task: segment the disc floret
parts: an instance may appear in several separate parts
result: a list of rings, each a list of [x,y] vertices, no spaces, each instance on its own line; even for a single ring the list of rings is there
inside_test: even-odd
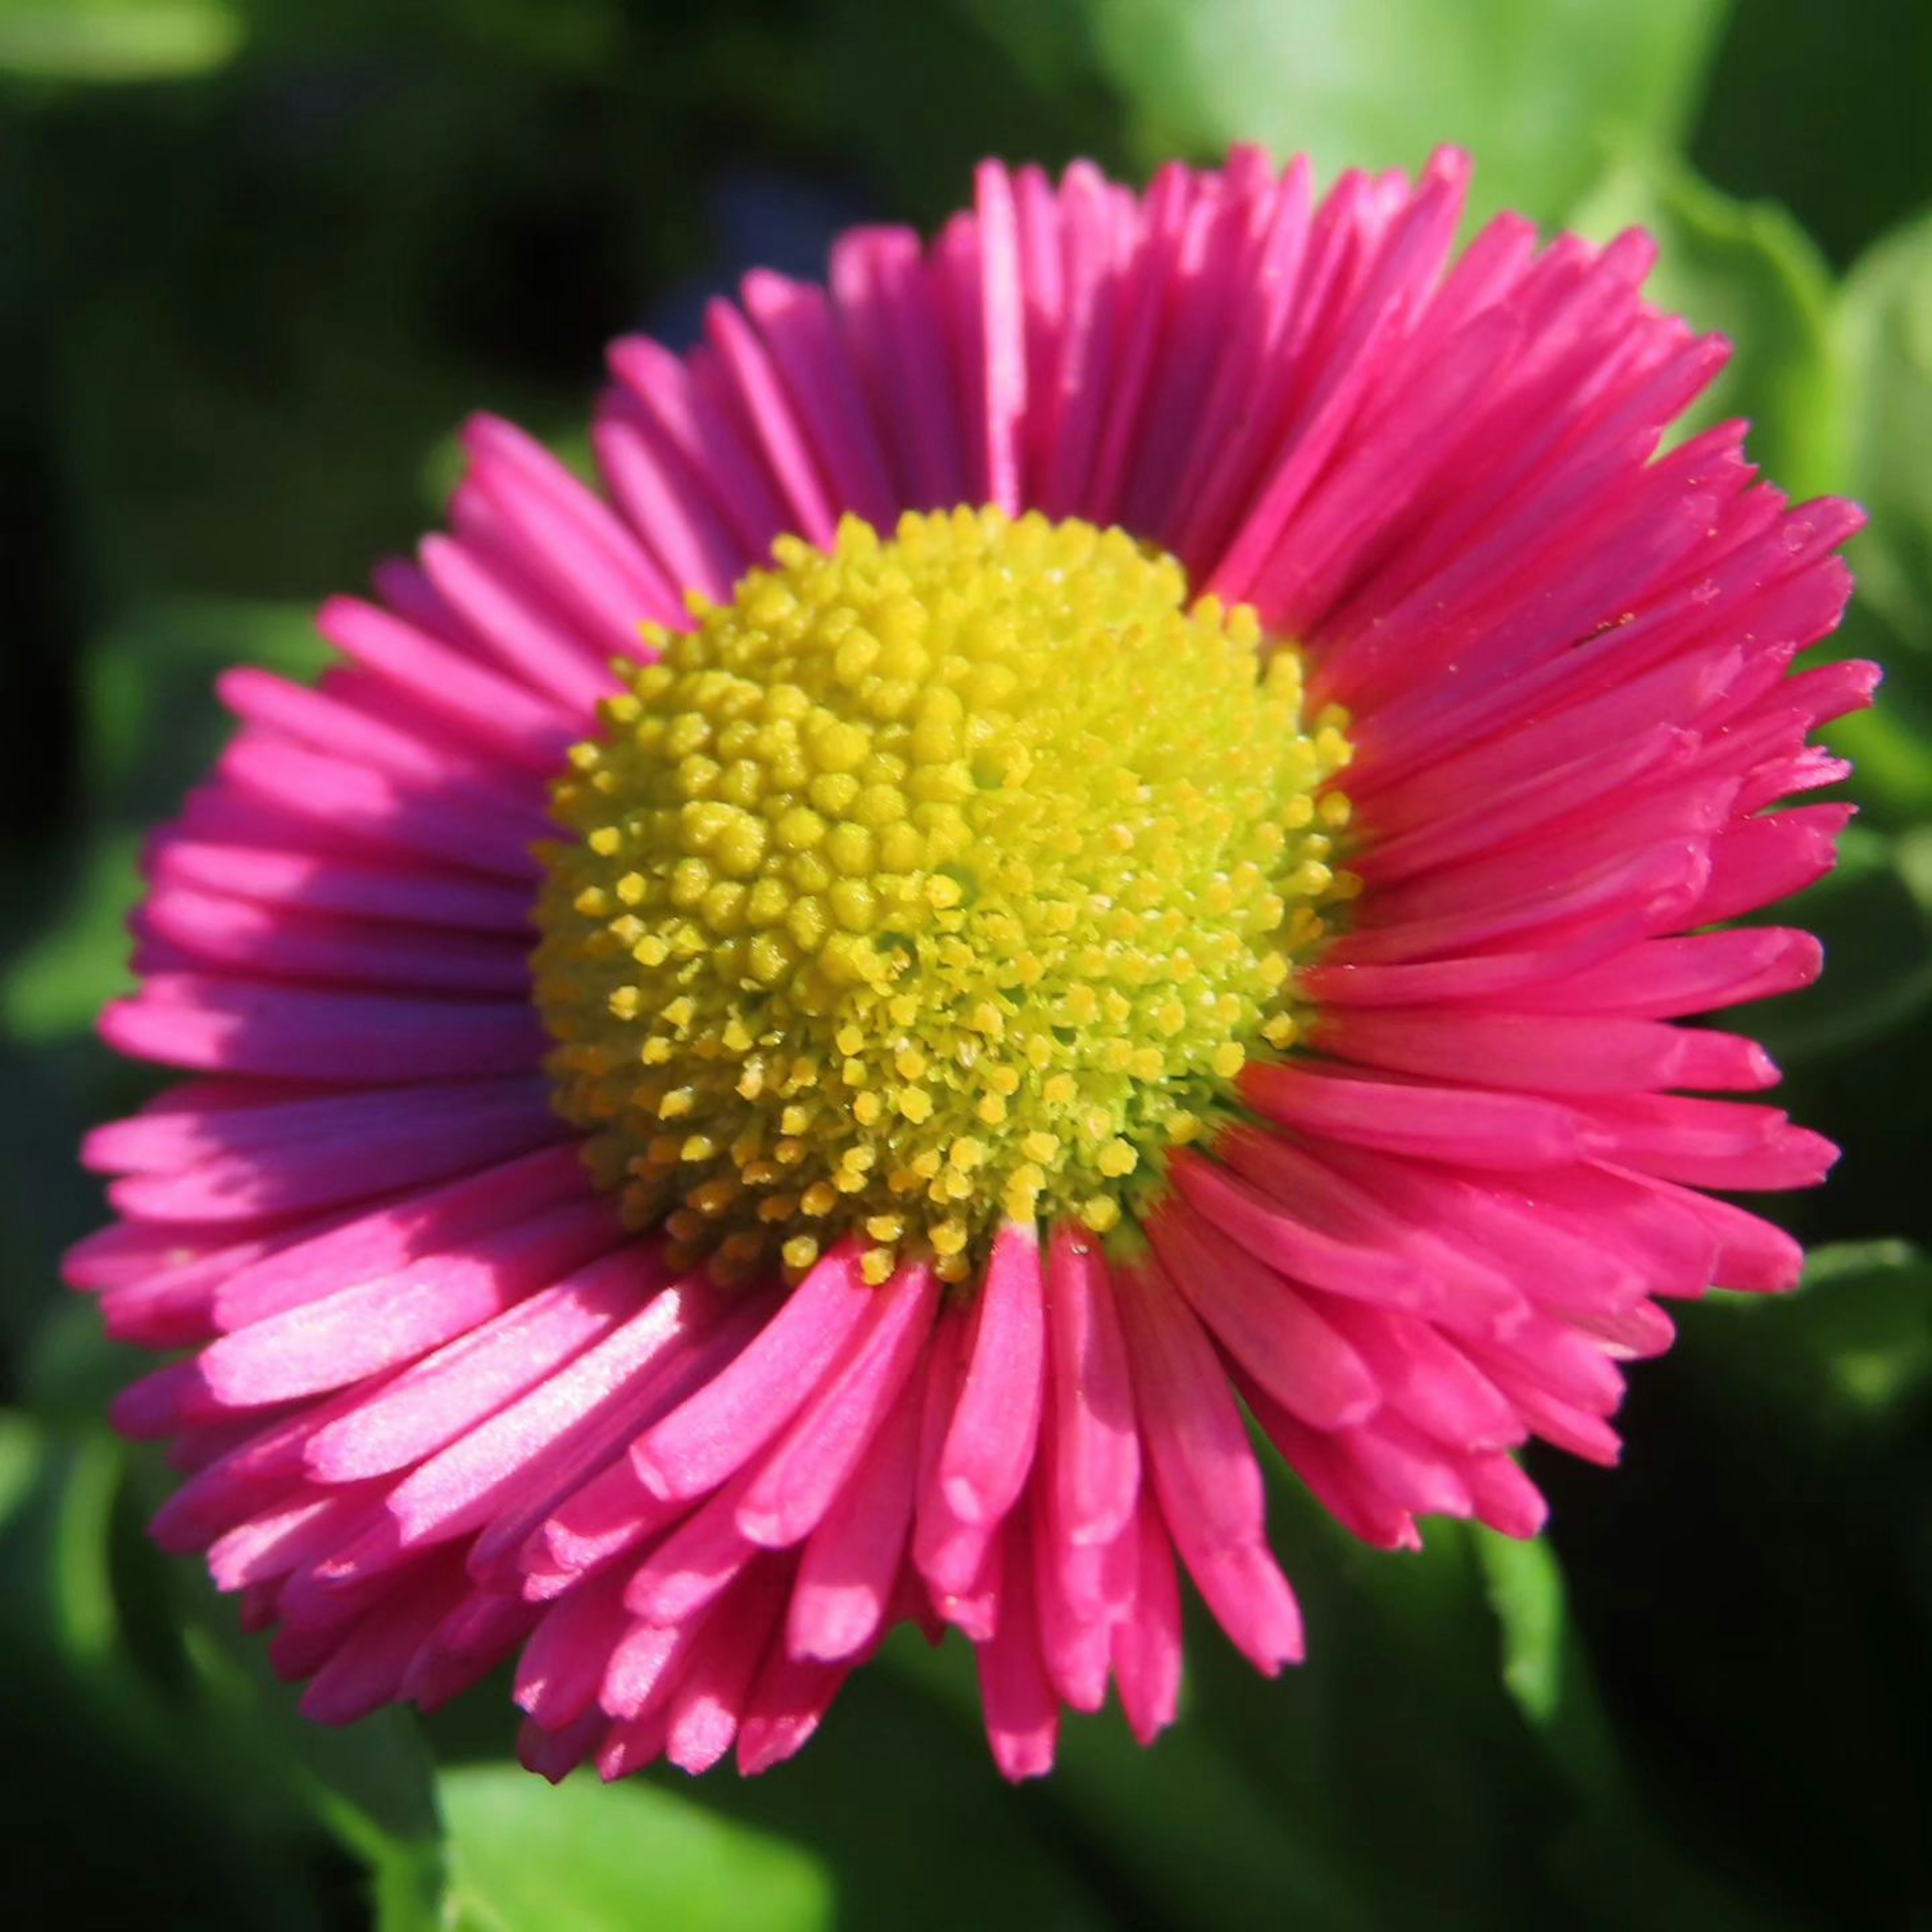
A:
[[[693,600],[691,632],[650,632],[657,662],[620,668],[628,688],[601,706],[602,735],[574,748],[553,808],[573,838],[548,849],[536,968],[559,1108],[586,1132],[589,1160],[638,1226],[662,1221],[674,1243],[728,1278],[776,1263],[796,1274],[835,1239],[856,1234],[875,1280],[911,1256],[955,1280],[972,1274],[1000,1222],[1071,1216],[1102,1232],[1131,1216],[1170,1147],[1196,1138],[1232,1106],[1232,1082],[1252,1054],[1286,1048],[1298,1030],[1292,985],[1353,883],[1331,862],[1348,801],[1327,784],[1349,755],[1340,714],[1304,723],[1298,655],[1265,645],[1252,610],[1187,598],[1181,566],[1118,531],[985,509],[904,517],[891,541],[849,518],[827,553],[788,538],[724,605]]]

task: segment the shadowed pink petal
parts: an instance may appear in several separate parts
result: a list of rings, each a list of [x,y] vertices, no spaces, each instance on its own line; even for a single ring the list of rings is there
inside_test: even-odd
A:
[[[1262,1478],[1226,1378],[1199,1326],[1157,1268],[1147,1262],[1123,1275],[1120,1303],[1138,1408],[1162,1512],[1191,1576],[1230,1637],[1257,1667],[1269,1676],[1302,1654],[1300,1620],[1292,1595],[1265,1550]]]
[[[782,1645],[774,1643],[768,1650],[763,1666],[747,1697],[737,1730],[737,1762],[742,1774],[754,1776],[797,1753],[814,1734],[850,1667],[788,1656]]]
[[[1021,1508],[1008,1518],[1004,1533],[1007,1547],[998,1624],[991,1637],[975,1648],[987,1732],[995,1761],[1005,1777],[1015,1782],[1046,1774],[1052,1767],[1059,1727],[1059,1706],[1040,1653],[1025,1509]]]
[[[784,1610],[790,1579],[787,1566],[768,1560],[752,1570],[722,1614],[711,1619],[668,1707],[665,1755],[671,1762],[693,1775],[708,1768],[724,1756],[734,1742],[753,1679],[771,1646]]]
[[[873,1306],[873,1294],[860,1277],[859,1250],[850,1244],[820,1260],[742,1354],[716,1378],[640,1437],[631,1449],[633,1465],[648,1488],[665,1498],[696,1496],[729,1477],[782,1429],[808,1398],[850,1334]]]
[[[1036,1234],[1033,1229],[1008,1222],[996,1235],[976,1303],[971,1345],[961,1389],[940,1456],[937,1476],[947,1503],[962,1521],[988,1526],[1001,1520],[1018,1497],[1032,1462],[1037,1435],[1042,1396],[1044,1336],[1042,1274]]]
[[[662,1414],[738,1352],[771,1307],[764,1298],[728,1302],[722,1312],[702,1287],[687,1280],[657,1298],[638,1317],[412,1473],[391,1497],[391,1508],[406,1541],[477,1531],[469,1559],[472,1574],[484,1578],[513,1570],[514,1557],[538,1524],[616,1458],[639,1424]]]
[[[811,1535],[802,1552],[789,1613],[787,1640],[792,1655],[831,1663],[850,1659],[878,1635],[900,1570],[911,1520],[923,1388],[916,1376],[908,1379],[854,1471]]]
[[[474,1253],[436,1256],[390,1276],[339,1290],[227,1335],[209,1346],[200,1360],[209,1385],[223,1402],[250,1407],[335,1388],[428,1352],[610,1248],[617,1234],[608,1204],[594,1199],[572,1203],[490,1238]]]
[[[415,1364],[380,1393],[314,1436],[304,1456],[310,1472],[326,1482],[348,1481],[388,1472],[419,1460],[560,1366],[670,1282],[670,1272],[659,1256],[626,1250],[596,1262]]]
[[[1064,1223],[1054,1231],[1048,1253],[1046,1308],[1049,1351],[1046,1428],[1055,1521],[1063,1536],[1078,1547],[1110,1544],[1132,1519],[1140,1482],[1140,1454],[1125,1348],[1108,1270],[1098,1241]]]
[[[1558,1104],[1525,1095],[1410,1084],[1392,1079],[1347,1077],[1318,1066],[1254,1064],[1244,1070],[1242,1097],[1255,1111],[1285,1126],[1425,1158],[1449,1158],[1462,1165],[1514,1168],[1560,1165],[1574,1160],[1582,1149],[1574,1114]]]
[[[610,1653],[598,1695],[602,1708],[613,1717],[628,1720],[663,1706],[704,1628],[703,1618],[694,1618],[675,1624],[661,1625],[634,1620]]]
[[[741,1574],[758,1553],[758,1548],[739,1528],[736,1515],[751,1478],[742,1472],[682,1521],[640,1562],[625,1589],[626,1607],[654,1624],[680,1624],[709,1605]]]
[[[515,1702],[550,1731],[561,1730],[593,1705],[610,1656],[631,1621],[622,1605],[620,1580],[608,1576],[593,1580],[545,1611],[518,1662],[513,1694]]]
[[[912,1558],[915,1568],[932,1588],[935,1604],[944,1613],[948,1601],[964,1597],[980,1576],[994,1548],[994,1525],[968,1523],[955,1512],[939,1478],[940,1457],[956,1409],[970,1341],[969,1316],[951,1308],[936,1323],[928,1354],[920,1430]]]
[[[1029,1509],[1034,1600],[1041,1655],[1048,1680],[1061,1700],[1076,1710],[1096,1711],[1104,1701],[1110,1666],[1111,1628],[1120,1615],[1130,1613],[1138,1580],[1140,1533],[1131,1518],[1108,1546],[1077,1548],[1070,1544],[1056,1521],[1053,1503],[1035,1490]]]
[[[101,1018],[103,1037],[132,1056],[194,1070],[310,1080],[330,1084],[520,1072],[536,1065],[543,1049],[543,1033],[533,1012],[519,1002],[470,1002],[362,993],[325,993],[254,981],[227,980],[186,973],[150,978],[140,994],[111,1005]]]
[[[1112,1666],[1124,1712],[1136,1738],[1148,1745],[1177,1715],[1182,1664],[1181,1607],[1172,1541],[1153,1496],[1143,1491],[1132,1532],[1138,1539],[1136,1594],[1130,1612],[1111,1628],[1110,1648]]]
[[[911,1375],[923,1349],[938,1300],[938,1284],[928,1268],[915,1267],[902,1270],[889,1287],[875,1292],[876,1309],[848,1353],[771,1453],[762,1460],[738,1510],[737,1526],[752,1541],[780,1550],[802,1540],[824,1518]]]
[[[1382,1399],[1376,1381],[1358,1354],[1291,1283],[1263,1267],[1182,1201],[1169,1200],[1148,1221],[1148,1231],[1168,1280],[1177,1286],[1221,1346],[1292,1412],[1315,1426],[1337,1430],[1364,1420]]]

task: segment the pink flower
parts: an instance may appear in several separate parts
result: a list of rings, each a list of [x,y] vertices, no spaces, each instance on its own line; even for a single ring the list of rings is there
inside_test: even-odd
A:
[[[121,1219],[70,1258],[114,1334],[174,1356],[119,1400],[119,1426],[172,1442],[184,1480],[154,1526],[165,1547],[200,1550],[321,1720],[449,1698],[513,1653],[531,1766],[770,1766],[804,1744],[844,1679],[902,1619],[975,1646],[992,1751],[1010,1778],[1049,1767],[1062,1706],[1094,1710],[1112,1686],[1144,1741],[1174,1715],[1183,1574],[1264,1673],[1302,1655],[1297,1604],[1270,1550],[1245,1412],[1340,1521],[1378,1546],[1413,1547],[1432,1512],[1532,1535],[1544,1508],[1513,1454],[1531,1436],[1608,1463],[1624,1363],[1668,1346],[1667,1299],[1793,1283],[1798,1249],[1723,1193],[1815,1183],[1832,1149],[1745,1094],[1777,1078],[1748,1038],[1673,1022],[1808,983],[1820,949],[1788,928],[1718,929],[1826,872],[1845,805],[1778,806],[1843,773],[1808,734],[1870,696],[1869,665],[1790,666],[1840,616],[1850,506],[1791,506],[1745,462],[1736,423],[1659,448],[1725,351],[1642,303],[1643,236],[1599,248],[1502,217],[1452,261],[1466,163],[1311,188],[1244,151],[1218,174],[1168,167],[1140,196],[1078,165],[1060,182],[995,166],[930,248],[896,229],[844,236],[824,290],[753,274],[689,357],[626,340],[595,422],[596,491],[505,423],[474,421],[451,527],[318,620],[342,658],[313,690],[243,669],[223,682],[240,731],[151,854],[136,993],[103,1020],[111,1043],[192,1077],[87,1143]]]

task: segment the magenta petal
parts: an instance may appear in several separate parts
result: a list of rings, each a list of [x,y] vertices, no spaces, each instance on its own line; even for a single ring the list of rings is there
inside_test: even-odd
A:
[[[725,1755],[735,1740],[753,1680],[770,1647],[784,1610],[789,1577],[785,1569],[769,1559],[746,1578],[722,1613],[710,1619],[668,1706],[665,1755],[671,1762],[693,1775],[708,1768]]]
[[[544,1612],[519,1660],[513,1694],[517,1704],[549,1730],[559,1730],[573,1722],[596,1698],[610,1655],[630,1622],[616,1579],[599,1579],[569,1595]]]
[[[900,1570],[911,1520],[923,1390],[916,1376],[909,1379],[854,1470],[805,1545],[794,1586],[788,1623],[788,1644],[793,1656],[833,1663],[854,1658],[878,1635]]]
[[[928,1268],[904,1268],[889,1287],[876,1292],[876,1307],[848,1354],[773,1450],[763,1460],[739,1508],[737,1525],[749,1539],[770,1549],[787,1548],[806,1538],[832,1506],[922,1354],[938,1298],[938,1284]]]
[[[560,1208],[520,1228],[492,1236],[473,1255],[437,1256],[390,1277],[349,1287],[226,1336],[204,1352],[200,1362],[210,1386],[225,1402],[252,1406],[335,1388],[416,1356],[461,1333],[611,1247],[615,1220],[607,1203],[594,1198]]]
[[[1247,1068],[1243,1078],[1243,1096],[1256,1111],[1286,1126],[1426,1158],[1449,1158],[1462,1165],[1521,1168],[1565,1164],[1577,1157],[1581,1146],[1574,1116],[1562,1106],[1535,1096],[1405,1083],[1386,1078],[1344,1077],[1319,1066],[1259,1064]]]
[[[1121,1305],[1139,1411],[1162,1510],[1190,1574],[1216,1618],[1256,1666],[1270,1676],[1302,1654],[1301,1623],[1291,1592],[1265,1551],[1262,1480],[1226,1375],[1201,1328],[1160,1270],[1149,1262],[1135,1268],[1124,1279]]]
[[[758,1551],[737,1526],[738,1509],[748,1481],[742,1473],[672,1530],[634,1570],[623,1594],[626,1608],[652,1623],[668,1625],[680,1622],[710,1605],[750,1564]]]
[[[698,1496],[731,1475],[776,1435],[807,1400],[854,1329],[872,1307],[874,1297],[860,1276],[859,1250],[850,1244],[824,1258],[787,1299],[754,1340],[727,1369],[640,1438],[630,1450],[634,1465],[648,1488],[666,1499]]]
[[[1108,1270],[1096,1240],[1064,1224],[1054,1231],[1048,1254],[1046,1312],[1049,1353],[1046,1429],[1056,1520],[1062,1534],[1078,1546],[1110,1544],[1132,1519],[1140,1484],[1140,1454],[1125,1347]]]
[[[976,1649],[987,1733],[994,1758],[1003,1774],[1014,1782],[1046,1774],[1052,1768],[1059,1728],[1059,1706],[1041,1655],[1025,1510],[1009,1517],[1004,1533],[1008,1544],[997,1628]]]
[[[755,1775],[796,1754],[814,1734],[850,1667],[791,1658],[781,1644],[772,1644],[747,1697],[737,1730],[737,1762],[744,1775]]]
[[[998,1232],[980,1291],[970,1348],[963,1382],[940,1456],[937,1475],[948,1504],[962,1522],[989,1526],[1001,1520],[1017,1498],[1031,1465],[1040,1424],[1044,1342],[1042,1270],[1034,1232],[1008,1222]]]
[[[1381,1403],[1378,1383],[1358,1354],[1294,1286],[1262,1266],[1183,1202],[1170,1201],[1148,1221],[1148,1232],[1168,1280],[1176,1286],[1220,1344],[1292,1412],[1318,1428],[1343,1429],[1365,1420]]]
[[[1124,1712],[1136,1738],[1145,1745],[1174,1721],[1178,1709],[1182,1665],[1181,1605],[1172,1542],[1153,1496],[1143,1492],[1132,1532],[1138,1540],[1136,1593],[1130,1612],[1111,1628],[1110,1646],[1112,1666]]]
[[[1074,1709],[1095,1712],[1104,1701],[1110,1668],[1112,1625],[1132,1602],[1138,1579],[1139,1538],[1137,1527],[1131,1520],[1120,1530],[1114,1544],[1098,1550],[1070,1546],[1055,1520],[1052,1502],[1035,1492],[1028,1514],[1030,1521],[1034,1598],[1041,1655],[1048,1680],[1061,1700]]]

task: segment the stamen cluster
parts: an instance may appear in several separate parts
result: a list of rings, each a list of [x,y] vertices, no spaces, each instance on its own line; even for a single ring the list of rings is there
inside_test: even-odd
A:
[[[1186,599],[1182,567],[1118,531],[982,508],[902,518],[893,541],[848,518],[829,553],[788,538],[724,606],[694,602],[690,633],[650,630],[656,662],[622,668],[629,688],[602,706],[602,736],[574,747],[553,808],[574,838],[549,849],[536,967],[559,1108],[588,1132],[588,1158],[638,1226],[662,1220],[675,1244],[726,1279],[772,1263],[802,1272],[833,1238],[857,1234],[874,1280],[910,1256],[958,1280],[975,1270],[999,1222],[1072,1215],[1097,1232],[1117,1226],[1173,1145],[1193,1139],[1232,1105],[1232,1084],[1251,1055],[1294,1040],[1292,981],[1354,882],[1331,862],[1348,800],[1324,785],[1350,755],[1339,712],[1304,728],[1298,654],[1265,646],[1252,610]]]

